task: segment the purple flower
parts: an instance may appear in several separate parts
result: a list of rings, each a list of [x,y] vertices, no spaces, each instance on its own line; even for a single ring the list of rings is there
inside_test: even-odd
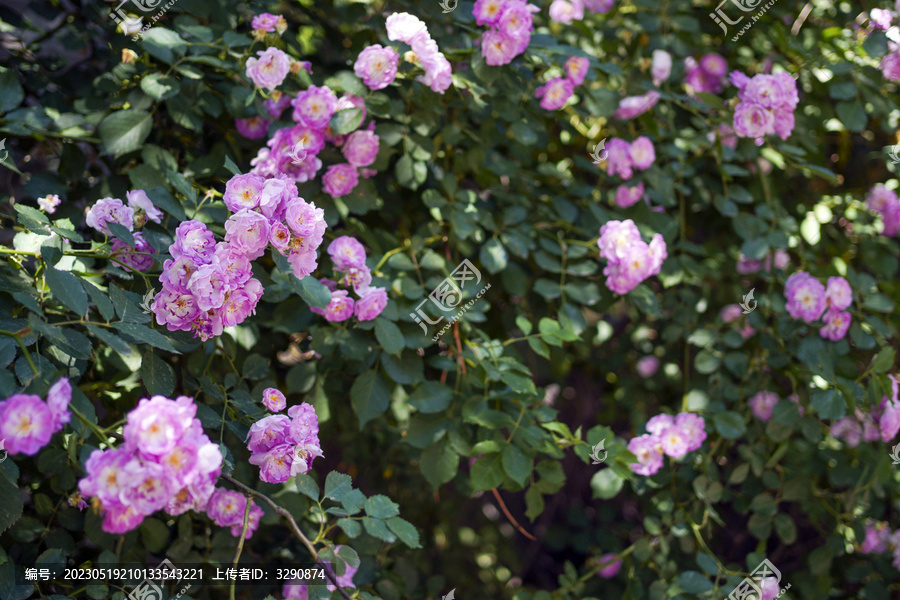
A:
[[[831,309],[826,311],[823,317],[825,324],[820,330],[820,336],[825,339],[836,341],[843,339],[847,332],[851,323],[852,318],[850,313]]]
[[[890,376],[892,383],[892,398],[883,397],[880,407],[881,411],[881,415],[879,419],[879,424],[881,440],[885,442],[891,441],[897,434],[900,429],[900,399],[898,399],[898,384],[897,380],[894,376]]]
[[[585,79],[589,69],[589,59],[582,57],[570,57],[564,64],[564,69],[566,72],[566,77],[576,86],[581,85]]]
[[[308,588],[306,584],[301,583],[295,584],[285,583],[283,587],[282,594],[286,600],[308,600]]]
[[[602,226],[600,230],[600,237],[598,241],[601,256],[611,261],[617,261],[623,257],[626,248],[641,241],[640,233],[632,220],[629,219],[624,221],[609,221]]]
[[[645,136],[641,136],[634,140],[630,146],[630,153],[632,162],[635,168],[642,170],[649,168],[652,165],[656,158],[653,144],[651,140]]]
[[[626,97],[621,100],[615,113],[613,118],[620,119],[632,119],[645,113],[655,106],[658,102],[660,98],[659,92],[654,91],[650,91],[642,95]]]
[[[136,450],[143,456],[158,456],[168,453],[189,428],[196,414],[197,407],[189,397],[182,396],[173,401],[160,395],[141,399],[137,407],[128,414],[123,433],[127,447]]]
[[[786,309],[791,316],[796,319],[801,319],[809,323],[819,318],[826,308],[825,288],[818,280],[807,273],[800,271],[788,278],[785,287],[785,295],[787,300]]]
[[[169,477],[162,465],[156,463],[133,460],[128,462],[123,469],[122,477],[124,491],[122,495],[123,503],[129,506],[141,514],[148,515],[163,508],[175,492],[175,482]]]
[[[559,77],[550,80],[544,85],[540,87],[536,90],[535,97],[541,98],[540,106],[546,110],[557,110],[562,108],[567,102],[574,92],[574,85],[571,80]]]
[[[259,116],[249,117],[251,118],[239,119],[235,119],[235,125],[239,134],[248,139],[259,139],[266,136],[271,122]]]
[[[843,439],[850,447],[854,447],[858,446],[861,440],[863,429],[858,420],[852,417],[845,417],[832,424],[830,431],[831,435],[836,439]]]
[[[272,245],[283,254],[288,247],[291,237],[291,233],[288,227],[282,223],[274,223],[271,227],[269,236],[269,240]]]
[[[175,242],[170,246],[169,251],[173,258],[178,259],[183,256],[190,259],[198,264],[204,264],[211,260],[215,250],[216,241],[213,233],[207,229],[206,225],[196,220],[184,221],[177,227]]]
[[[649,419],[645,427],[651,435],[658,436],[665,430],[674,425],[674,417],[666,414],[660,414]]]
[[[230,217],[225,223],[225,241],[246,254],[247,258],[253,260],[263,255],[268,244],[270,227],[268,219],[260,213],[247,209],[241,209]]]
[[[347,290],[337,290],[332,293],[331,300],[324,310],[325,318],[331,322],[338,322],[347,320],[353,316],[355,304],[354,300],[348,296]]]
[[[621,208],[627,208],[638,202],[644,195],[645,188],[643,183],[639,183],[638,185],[630,187],[626,185],[621,185],[616,189],[615,198],[616,204]]]
[[[155,250],[143,236],[142,232],[138,232],[133,234],[135,244],[133,248],[126,243],[117,238],[113,239],[110,257],[116,259],[132,269],[136,271],[144,272],[153,267],[154,260],[151,254],[156,254]]]
[[[288,410],[288,415],[291,419],[289,441],[294,444],[302,444],[313,441],[318,444],[318,435],[319,429],[318,418],[313,406],[307,403],[292,406]]]
[[[632,178],[634,165],[632,161],[631,144],[618,138],[613,138],[604,146],[607,153],[607,171],[608,175],[617,175],[626,180]]]
[[[248,434],[248,449],[254,453],[264,453],[279,445],[285,443],[291,423],[290,418],[282,414],[265,417],[254,423],[250,428]]]
[[[324,191],[334,198],[345,196],[351,192],[356,186],[359,180],[357,169],[352,165],[347,163],[330,166],[327,170],[323,177],[324,182],[323,187]]]
[[[366,266],[358,267],[350,266],[352,267],[347,268],[345,274],[340,280],[342,285],[351,286],[356,291],[369,286],[372,281],[371,271]]]
[[[425,23],[415,16],[405,12],[401,13],[394,13],[388,16],[386,20],[386,27],[388,38],[392,41],[399,41],[411,44],[412,41],[423,34],[428,38],[428,34]]]
[[[680,427],[674,425],[664,430],[660,435],[660,443],[664,453],[669,456],[676,459],[680,458],[686,455],[688,451],[687,437]]]
[[[727,62],[721,55],[714,53],[708,53],[701,58],[700,63],[700,68],[707,74],[712,77],[724,77],[727,72]]]
[[[619,573],[622,565],[622,560],[620,559],[612,562],[598,571],[599,576],[605,579],[610,579]],[[613,553],[607,553],[600,556],[597,560],[597,565],[602,565],[607,563],[616,557],[617,555]]]
[[[869,554],[882,554],[887,552],[889,543],[891,539],[891,531],[885,522],[876,522],[872,520],[868,520],[865,525],[865,534],[863,542],[860,545],[859,552]]]
[[[286,108],[291,104],[292,97],[286,94],[279,92],[273,92],[272,97],[263,101],[263,104],[270,116],[274,119],[278,119]]]
[[[509,37],[518,39],[530,37],[533,27],[533,17],[527,3],[515,0],[510,0],[503,9],[496,25],[499,31]],[[570,77],[576,85],[580,85],[587,71],[587,58],[577,58],[573,57],[568,60],[565,68],[569,74],[569,61],[575,61],[576,77],[580,76],[580,80],[576,81],[574,77]]]
[[[894,82],[900,81],[900,50],[894,50],[883,57],[880,64],[880,68],[885,79]]]
[[[743,310],[739,304],[732,304],[731,305],[727,305],[721,309],[719,316],[725,323],[729,323],[735,321],[740,318],[743,313]]]
[[[133,231],[134,225],[134,209],[124,204],[121,199],[111,198],[104,198],[97,201],[88,211],[86,215],[86,221],[87,225],[108,236],[112,235],[106,223],[116,223],[123,226],[130,231]]]
[[[581,0],[553,0],[549,9],[548,13],[551,20],[568,25],[575,21],[583,19],[584,15],[584,7]]]
[[[126,196],[128,205],[133,211],[142,210],[146,215],[147,219],[156,223],[160,223],[164,215],[162,211],[155,206],[149,198],[144,190],[135,190],[127,192]]]
[[[640,475],[651,476],[657,473],[664,463],[662,450],[660,444],[659,437],[649,434],[644,435],[631,439],[628,445],[628,450],[637,457],[638,462],[631,464],[632,471]]]
[[[199,267],[188,283],[188,288],[194,297],[198,308],[203,311],[207,311],[219,308],[224,304],[226,294],[228,290],[227,278],[218,265],[210,264]]]
[[[392,83],[396,77],[399,58],[398,52],[390,47],[384,47],[376,44],[365,48],[359,55],[354,65],[354,73],[361,79],[366,86],[373,90],[383,89]]]
[[[883,213],[887,210],[889,205],[898,202],[898,197],[896,192],[887,188],[884,184],[877,184],[868,193],[865,200],[867,207],[874,212]]]
[[[291,251],[287,258],[292,268],[294,275],[299,279],[309,275],[317,268],[317,256],[315,250],[310,250],[303,252],[297,252]]]
[[[50,387],[46,400],[50,412],[52,417],[54,430],[59,430],[71,420],[71,414],[68,407],[72,397],[72,387],[68,378],[62,377]]]
[[[242,289],[237,289],[229,292],[223,304],[218,310],[218,315],[224,327],[229,327],[237,325],[243,322],[246,318],[255,313],[257,299],[248,294]]]
[[[336,270],[344,271],[352,267],[362,268],[365,267],[366,253],[362,244],[357,240],[350,236],[340,236],[331,242],[328,247],[327,251],[333,261]]]
[[[344,574],[336,577],[337,584],[343,588],[354,588],[356,587],[353,581],[353,577],[358,570],[358,566],[354,567],[349,564],[345,563],[345,569]],[[326,585],[327,589],[332,592],[336,590],[336,586],[330,582],[330,579]],[[334,553],[336,557],[343,545],[337,544],[334,548]]]
[[[355,310],[357,318],[361,321],[369,321],[374,319],[380,315],[386,306],[388,299],[386,291],[383,287],[370,287],[360,288],[356,290],[360,297],[356,302]]]
[[[285,219],[286,225],[290,228],[294,235],[306,238],[312,237],[315,233],[319,221],[324,220],[324,210],[316,207],[314,203],[309,203],[301,198],[297,198],[288,203],[285,213]]]
[[[37,202],[41,210],[49,214],[54,214],[61,201],[60,196],[53,194],[47,194],[49,195],[37,199]]]
[[[279,20],[284,18],[279,15],[275,15],[268,13],[263,13],[253,17],[251,23],[251,28],[255,31],[261,31],[265,33],[270,33],[275,31]]]
[[[509,36],[498,30],[489,30],[484,33],[481,38],[481,51],[487,65],[494,66],[509,64],[521,51],[519,47],[521,43],[519,39]]]
[[[610,11],[615,3],[615,0],[583,0],[583,3],[586,9],[603,14]]]
[[[349,163],[356,167],[365,167],[371,165],[376,159],[379,149],[379,137],[373,131],[357,131],[349,135],[342,149],[343,154]]]
[[[290,479],[294,453],[293,447],[289,444],[281,444],[263,453],[254,453],[249,460],[250,464],[256,465],[260,467],[260,480],[272,484],[282,483]]]
[[[733,124],[735,133],[739,137],[745,137],[758,139],[764,137],[765,135],[775,133],[774,126],[774,118],[773,114],[762,106],[757,104],[741,103],[736,107]]]
[[[326,128],[337,107],[337,98],[333,91],[326,86],[312,86],[301,92],[290,102],[294,108],[292,117],[295,121],[313,128],[321,130]]]
[[[246,74],[257,87],[274,90],[282,83],[290,70],[291,60],[289,56],[282,51],[274,47],[270,47],[263,51],[256,52],[259,58],[251,57],[246,61]]]
[[[658,369],[659,365],[659,361],[656,357],[651,355],[652,356],[645,356],[638,360],[635,368],[640,376],[645,379],[652,377]]]
[[[11,454],[24,454],[32,457],[44,446],[48,444],[53,434],[57,429],[59,415],[55,414],[41,398],[35,395],[23,394],[15,394],[4,401],[0,402],[0,439],[5,440],[5,449]]]
[[[829,277],[826,288],[826,303],[829,309],[841,311],[849,307],[852,302],[852,290],[847,280],[842,277]]]
[[[688,452],[696,450],[700,448],[707,437],[705,429],[705,420],[698,415],[690,413],[679,413],[675,419],[675,426],[681,429],[686,438]]]
[[[501,16],[509,0],[476,0],[473,9],[473,14],[478,25],[496,26],[499,22]]]
[[[654,85],[658,86],[669,78],[672,66],[672,57],[667,51],[660,49],[655,49],[652,54],[650,73],[653,81]]]
[[[749,399],[748,403],[754,415],[763,422],[767,422],[771,419],[775,405],[781,400],[776,393],[765,391],[760,391]]]
[[[227,242],[220,242],[216,247],[213,263],[218,266],[225,278],[227,285],[233,289],[242,286],[250,277],[252,273],[250,262],[245,253]]]

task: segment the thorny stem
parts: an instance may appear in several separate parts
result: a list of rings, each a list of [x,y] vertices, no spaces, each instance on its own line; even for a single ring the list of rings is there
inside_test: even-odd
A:
[[[317,564],[322,567],[326,575],[342,596],[347,600],[352,600],[338,582],[336,576],[333,572],[330,566],[320,561],[318,553],[313,545],[310,541],[302,532],[293,516],[284,508],[276,503],[267,496],[247,486],[239,481],[228,475],[223,474],[222,478],[228,481],[246,493],[255,496],[259,498],[267,504],[280,516],[287,521],[290,528],[294,534],[308,550]]]

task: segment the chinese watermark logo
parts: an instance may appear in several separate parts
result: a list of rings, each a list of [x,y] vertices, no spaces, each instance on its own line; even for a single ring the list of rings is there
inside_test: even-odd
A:
[[[726,15],[722,6],[726,4],[730,1],[744,13],[748,13],[758,8],[763,0],[723,0],[709,16],[722,28],[724,34],[728,36],[728,25],[736,25],[740,23],[744,20],[744,16],[740,16],[737,20],[732,20]],[[777,0],[771,0],[755,15],[749,18],[753,20],[746,24],[737,35],[732,38],[734,42],[759,19]]]
[[[728,600],[757,600],[763,597],[763,588],[768,588],[772,586],[778,586],[781,580],[781,573],[768,559],[764,559],[762,563],[729,594]],[[789,584],[777,594],[779,598],[783,593],[792,586]]]
[[[302,139],[294,145],[288,153],[288,155],[291,159],[293,165],[300,166],[307,157],[307,153],[305,145],[305,140]]]
[[[900,163],[900,144],[895,144],[897,145],[892,146],[891,151],[889,155],[891,158],[891,164],[897,165],[896,164]],[[2,148],[2,143],[0,143],[0,148]]]
[[[898,444],[893,447],[892,452],[890,455],[892,460],[892,465],[900,465],[900,444]]]
[[[128,600],[162,600],[168,597],[160,585],[149,579],[145,579],[142,583],[135,587],[128,595]],[[165,558],[154,571],[160,571],[163,575],[163,580],[166,579],[165,571],[175,572],[174,564]],[[193,585],[189,583],[172,599],[177,600]]]
[[[142,301],[139,305],[143,313],[148,314],[152,314],[152,309],[150,305],[154,297],[154,291],[155,290],[151,289],[142,297]]]
[[[440,311],[445,313],[454,310],[461,304],[463,297],[463,290],[471,279],[477,287],[482,278],[480,271],[466,258],[444,281],[416,306],[415,312],[409,314],[421,327],[424,333],[429,333],[426,324],[435,325],[445,318],[442,314],[432,321],[422,308],[423,304],[429,299]],[[452,317],[448,321],[438,334],[433,337],[431,341],[436,341],[455,322],[490,288],[492,284],[487,284],[484,288]]]
[[[442,12],[444,14],[452,12],[457,6],[458,0],[452,0],[452,2],[449,0],[441,0],[439,6],[443,9]]]
[[[453,588],[449,593],[443,596],[442,595],[442,600],[454,600],[455,596],[455,588]]]
[[[0,441],[0,452],[2,452],[2,458],[0,458],[0,463],[4,462],[7,458],[8,454],[5,448],[5,438],[1,440]]]
[[[8,152],[5,148],[6,138],[0,140],[0,152],[2,152],[2,157],[0,157],[0,162],[5,162],[8,157]]]
[[[595,465],[603,463],[606,459],[608,454],[604,446],[605,444],[605,438],[600,441],[600,442],[593,446],[590,455],[592,462],[591,464]],[[602,451],[602,457],[599,455]]]
[[[754,295],[755,287],[749,293],[743,296],[743,299],[740,305],[743,310],[743,314],[749,314],[757,307],[757,303],[754,299]]]
[[[598,165],[602,162],[607,159],[608,153],[605,149],[606,138],[604,138],[599,144],[595,144],[593,151],[589,153],[593,160],[593,164]]]
[[[159,11],[148,24],[141,28],[142,17],[133,18],[128,16],[121,7],[131,1],[141,13],[149,13],[159,8],[163,0],[122,0],[108,16],[118,25],[121,25],[124,33],[128,35],[133,35],[133,41],[137,41],[142,37],[145,32],[153,26],[177,0],[171,0],[164,6]]]

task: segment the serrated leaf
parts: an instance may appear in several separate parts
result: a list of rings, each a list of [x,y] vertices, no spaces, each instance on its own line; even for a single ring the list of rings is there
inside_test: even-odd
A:
[[[383,377],[374,370],[368,370],[357,377],[350,390],[351,403],[360,423],[360,430],[369,421],[379,416],[385,412],[389,404],[390,395],[388,386]]]
[[[502,465],[505,472],[512,480],[523,486],[530,476],[532,472],[533,466],[532,460],[523,453],[519,448],[512,444],[508,444],[503,450],[501,454]]]
[[[151,131],[152,125],[152,116],[143,110],[129,109],[110,114],[101,122],[98,129],[105,153],[118,157],[129,152],[139,149]]]
[[[78,315],[82,316],[87,312],[88,306],[88,296],[78,278],[71,273],[50,267],[45,270],[45,280],[55,298]]]
[[[405,348],[405,338],[397,325],[383,317],[377,317],[375,324],[375,335],[385,352],[393,355],[397,355]]]
[[[383,495],[375,495],[367,499],[364,506],[367,514],[372,517],[385,519],[399,515],[399,508],[397,504],[392,501],[387,497]]]
[[[324,493],[325,497],[336,501],[340,501],[344,495],[348,493],[352,487],[352,480],[350,476],[336,471],[331,471],[326,478]]]
[[[386,521],[388,528],[407,546],[414,549],[422,547],[419,540],[419,533],[413,525],[407,521],[399,517],[393,517]]]

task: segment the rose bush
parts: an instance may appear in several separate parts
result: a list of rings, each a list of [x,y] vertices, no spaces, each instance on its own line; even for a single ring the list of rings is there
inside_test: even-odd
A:
[[[40,1],[1,11],[4,60],[0,72],[3,231],[0,249],[0,440],[0,598],[124,598],[143,577],[64,579],[61,567],[284,565],[323,567],[328,576],[308,586],[296,581],[166,584],[180,598],[439,598],[455,589],[460,598],[721,598],[740,586],[765,558],[779,574],[755,581],[762,597],[889,599],[900,595],[900,450],[896,356],[900,203],[897,199],[898,6],[865,9],[823,2],[750,4],[588,0],[364,3],[194,0],[126,5]],[[45,567],[51,580],[25,576]]]

